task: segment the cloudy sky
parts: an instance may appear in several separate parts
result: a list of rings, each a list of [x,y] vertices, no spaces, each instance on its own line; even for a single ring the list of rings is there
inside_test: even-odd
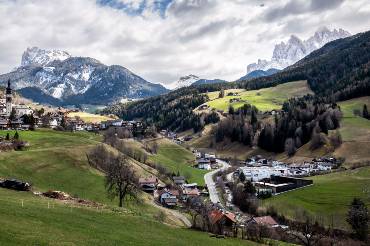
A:
[[[117,64],[124,66],[151,82],[169,83],[184,75],[194,74],[207,79],[217,78],[231,80],[238,78],[246,73],[246,66],[259,58],[270,59],[274,44],[288,39],[292,33],[304,39],[310,36],[320,27],[342,28],[354,34],[360,32],[370,30],[370,0],[192,0],[0,0],[0,73],[5,73],[19,65],[22,53],[28,47],[37,46],[41,48],[65,50],[75,56],[88,56],[93,57],[108,65]]]

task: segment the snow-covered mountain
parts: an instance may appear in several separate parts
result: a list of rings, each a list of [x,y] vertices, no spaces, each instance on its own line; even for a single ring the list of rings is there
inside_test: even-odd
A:
[[[95,59],[87,57],[73,57],[66,52],[54,50],[43,50],[35,47],[26,49],[22,57],[21,66],[8,74],[0,75],[0,85],[5,83],[9,78],[12,82],[12,87],[18,91],[24,96],[36,101],[44,101],[46,97],[50,98],[49,102],[55,105],[57,101],[61,104],[105,104],[121,100],[123,98],[142,98],[161,94],[168,91],[162,85],[150,83],[122,66],[115,65],[107,66]]]
[[[257,63],[252,63],[247,66],[247,73],[257,70],[267,70],[272,68],[279,69],[283,69],[295,63],[303,58],[309,54],[313,51],[319,49],[327,43],[338,39],[347,37],[351,35],[350,33],[342,29],[335,29],[331,31],[328,28],[324,27],[317,30],[313,36],[306,40],[302,40],[298,37],[293,34],[287,42],[288,43],[282,42],[275,46],[272,57],[271,61],[259,59]]]
[[[31,48],[27,48],[27,50],[23,53],[21,62],[21,66],[33,65],[37,65],[44,66],[49,63],[56,60],[63,61],[66,59],[70,58],[71,56],[70,54],[64,51],[58,50],[43,50],[37,47],[33,47]]]
[[[192,84],[201,79],[198,76],[190,74],[190,75],[185,76],[178,78],[180,79],[164,86],[168,87],[166,88],[173,90],[192,85]]]

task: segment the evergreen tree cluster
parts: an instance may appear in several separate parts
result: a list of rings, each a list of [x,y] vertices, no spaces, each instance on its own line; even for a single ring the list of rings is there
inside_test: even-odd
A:
[[[249,104],[244,104],[241,108],[235,111],[231,106],[229,109],[229,114],[226,119],[218,123],[214,130],[215,134],[215,138],[216,142],[222,142],[226,138],[234,142],[238,142],[251,146],[253,145],[253,141],[255,134],[258,129],[258,124],[257,118],[258,110],[256,107]]]
[[[201,114],[197,114],[192,111],[194,109],[208,100],[207,96],[199,93],[197,89],[190,87],[177,90],[164,95],[150,98],[128,104],[118,104],[110,107],[104,110],[104,113],[113,113],[126,120],[130,120],[140,118],[144,120],[149,125],[154,125],[159,129],[169,129],[175,131],[182,131],[192,129],[196,132],[200,131],[204,126],[205,124],[218,122],[219,118],[214,112],[210,113],[209,115],[205,113]]]
[[[293,155],[296,149],[309,142],[309,141],[322,133],[327,135],[329,130],[333,130],[339,128],[342,115],[339,107],[335,104],[326,105],[323,101],[319,101],[313,97],[307,97],[299,99],[291,99],[285,103],[283,107],[284,111],[280,115],[276,115],[273,124],[267,123],[261,130],[258,140],[258,146],[265,150],[277,153],[287,151],[289,155]]]

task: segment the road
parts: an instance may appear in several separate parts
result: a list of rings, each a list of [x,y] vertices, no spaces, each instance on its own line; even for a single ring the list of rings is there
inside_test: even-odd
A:
[[[217,191],[215,182],[213,180],[212,176],[219,171],[221,171],[225,170],[231,166],[226,162],[218,159],[216,161],[223,166],[220,168],[205,174],[204,176],[205,182],[208,188],[209,194],[209,195],[211,202],[216,203],[216,204],[219,203],[221,204],[218,192]]]

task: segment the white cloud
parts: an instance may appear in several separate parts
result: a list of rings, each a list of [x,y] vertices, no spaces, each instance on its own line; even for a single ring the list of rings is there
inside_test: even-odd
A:
[[[353,33],[370,29],[370,4],[367,0],[349,1],[332,1],[320,7],[319,1],[315,0],[302,9],[287,1],[264,1],[254,0],[250,1],[234,0],[174,0],[168,7],[163,18],[154,8],[155,0],[146,0],[146,9],[139,15],[134,16],[120,9],[98,4],[93,0],[66,0],[62,1],[32,0],[0,0],[0,72],[4,73],[19,65],[22,53],[28,46],[38,46],[42,48],[53,48],[65,50],[76,56],[91,56],[107,64],[121,64],[149,81],[168,83],[184,75],[193,74],[210,79],[217,78],[230,80],[235,79],[245,74],[247,64],[254,62],[259,58],[270,58],[274,44],[288,38],[291,33],[305,38],[311,35],[318,27],[326,25],[332,28],[343,28]],[[139,9],[143,0],[117,0],[133,9]],[[270,14],[277,10],[278,14]]]

